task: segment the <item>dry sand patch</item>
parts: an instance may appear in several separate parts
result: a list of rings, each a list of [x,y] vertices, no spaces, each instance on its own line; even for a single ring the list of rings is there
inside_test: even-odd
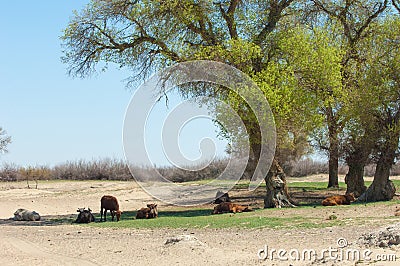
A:
[[[381,204],[352,206],[348,208],[335,209],[334,207],[322,208],[301,208],[274,210],[270,213],[265,211],[262,215],[314,217],[327,217],[333,213],[339,217],[370,220],[366,223],[353,223],[349,218],[347,226],[338,227],[299,229],[189,229],[153,229],[100,228],[90,226],[70,224],[48,224],[44,222],[27,222],[23,223],[13,222],[4,219],[10,218],[15,210],[21,207],[37,211],[43,216],[50,215],[68,215],[75,217],[77,207],[89,207],[95,212],[99,212],[100,199],[103,194],[111,194],[119,199],[122,210],[136,210],[145,204],[155,201],[133,182],[87,181],[50,181],[39,183],[39,189],[25,189],[26,183],[0,183],[0,217],[3,221],[0,225],[0,265],[19,265],[28,263],[35,265],[76,265],[80,264],[127,265],[271,265],[354,265],[354,262],[343,261],[337,262],[319,260],[313,261],[300,261],[260,260],[256,253],[265,247],[280,249],[311,249],[320,250],[324,248],[336,247],[338,238],[345,237],[351,248],[362,248],[357,242],[361,235],[376,231],[385,226],[389,226],[400,219],[393,217],[394,208]],[[374,254],[395,254],[400,262],[400,249],[396,246],[389,248],[370,247]],[[261,205],[262,198],[247,199],[249,203]],[[394,262],[375,262],[372,265],[398,265]],[[244,192],[232,191],[233,198],[241,196]],[[370,261],[365,261],[357,265],[371,265]],[[173,208],[159,203],[161,209]],[[168,239],[181,239],[183,240],[168,242]]]

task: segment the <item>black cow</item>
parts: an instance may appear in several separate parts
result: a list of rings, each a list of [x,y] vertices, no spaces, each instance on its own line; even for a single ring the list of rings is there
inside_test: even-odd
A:
[[[78,208],[77,212],[79,212],[78,216],[75,222],[76,223],[88,223],[96,221],[92,213],[90,208],[89,207],[87,211],[85,208]]]
[[[215,198],[216,198],[214,202],[215,204],[219,204],[225,202],[231,202],[230,198],[228,194],[229,193],[223,193],[222,191],[218,191]]]

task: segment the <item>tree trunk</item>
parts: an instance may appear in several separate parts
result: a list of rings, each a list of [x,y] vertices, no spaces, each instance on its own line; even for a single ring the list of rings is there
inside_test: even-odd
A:
[[[390,145],[393,147],[388,147],[388,149],[382,149],[382,152],[377,164],[373,182],[368,188],[367,191],[358,198],[358,202],[367,202],[384,201],[393,199],[396,191],[395,187],[392,181],[389,180],[390,170],[394,162],[395,157],[395,153],[398,143],[398,139],[394,147],[393,146],[394,144]]]
[[[376,168],[373,181],[366,191],[357,201],[367,202],[384,201],[393,199],[396,189],[392,181],[389,180],[390,171],[396,157],[396,153],[399,143],[400,131],[398,127],[400,118],[400,109],[393,114],[392,112],[387,112],[387,117],[381,121],[383,132],[381,139],[384,139],[383,144],[379,146],[380,156]]]
[[[330,148],[329,159],[329,177],[328,188],[339,188],[338,177],[338,150],[335,148],[331,149]]]
[[[337,188],[339,187],[338,178],[338,170],[339,152],[338,129],[336,118],[331,107],[330,106],[327,110],[328,136],[329,134],[329,177],[328,188]]]
[[[291,202],[285,177],[283,170],[279,164],[277,160],[274,159],[270,170],[265,178],[266,186],[266,196],[264,200],[264,208],[273,208],[292,207],[296,206]]]
[[[369,155],[371,151],[371,147],[364,141],[361,140],[357,142],[353,141],[353,146],[354,150],[348,154],[347,159],[346,157],[346,162],[349,168],[348,172],[345,178],[345,182],[347,186],[346,194],[353,193],[356,198],[360,197],[366,190],[367,188],[365,185],[363,177],[364,175],[364,168],[367,163]]]
[[[296,206],[291,202],[286,181],[284,172],[282,168],[279,164],[277,159],[274,158],[271,166],[267,174],[264,178],[266,185],[266,195],[264,201],[264,208],[271,208],[292,207]],[[261,136],[258,125],[257,126],[249,127],[247,129],[250,134],[251,146],[251,154],[245,171],[245,175],[247,175],[251,178],[254,172],[259,161],[261,150]]]
[[[348,164],[349,168],[348,173],[347,173],[345,178],[345,182],[347,186],[346,194],[353,193],[356,198],[360,197],[366,190],[367,188],[365,185],[363,177],[364,173],[364,171],[365,163],[353,161],[349,161]]]
[[[246,179],[247,179],[251,180],[258,163],[261,150],[261,145],[257,143],[252,143],[251,146],[248,163],[247,164],[244,174]]]

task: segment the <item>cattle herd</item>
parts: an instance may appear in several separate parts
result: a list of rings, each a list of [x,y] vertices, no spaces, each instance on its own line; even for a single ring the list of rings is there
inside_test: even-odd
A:
[[[249,206],[245,206],[234,203],[232,203],[228,193],[225,193],[218,191],[215,198],[214,204],[218,204],[214,208],[211,214],[234,213],[247,212],[254,211]],[[110,211],[112,221],[120,221],[121,215],[123,213],[119,208],[119,204],[116,197],[109,195],[104,195],[100,201],[100,222],[106,221],[106,215],[107,211]],[[324,206],[349,205],[351,202],[355,201],[354,194],[350,193],[345,195],[339,195],[326,198],[320,203]],[[18,209],[14,214],[13,220],[18,221],[39,221],[41,217],[37,212],[24,209]],[[136,211],[136,219],[150,219],[158,217],[158,213],[157,204],[147,204],[147,206]],[[77,208],[78,216],[75,221],[75,223],[87,223],[94,222],[95,218],[90,208]],[[400,216],[400,209],[396,209],[395,215]]]

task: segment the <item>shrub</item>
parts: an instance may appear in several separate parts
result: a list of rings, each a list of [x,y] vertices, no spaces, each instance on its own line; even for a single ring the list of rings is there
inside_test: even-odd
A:
[[[17,165],[13,164],[3,164],[1,169],[0,170],[0,181],[6,181],[10,182],[12,181],[16,181],[20,179],[19,167]]]
[[[53,179],[74,180],[132,180],[132,176],[129,171],[128,166],[122,161],[115,160],[109,159],[104,159],[102,160],[96,160],[88,162],[83,160],[81,160],[74,162],[67,162],[63,164],[55,166],[53,169]]]

